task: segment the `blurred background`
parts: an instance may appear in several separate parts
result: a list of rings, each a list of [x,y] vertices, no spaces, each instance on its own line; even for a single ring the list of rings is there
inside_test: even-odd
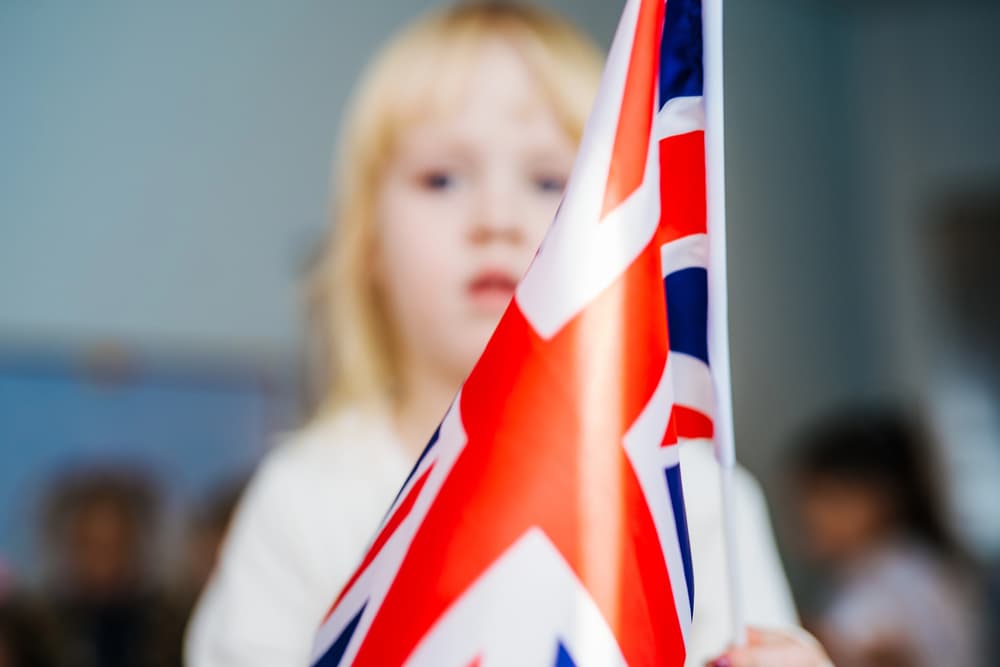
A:
[[[301,280],[325,232],[330,162],[341,108],[361,67],[390,32],[435,3],[401,0],[363,4],[327,1],[134,3],[2,0],[0,4],[0,600],[17,598],[73,577],[92,588],[135,584],[170,603],[137,602],[163,646],[158,664],[172,664],[172,643],[207,571],[241,484],[274,438],[303,419]],[[731,323],[738,451],[769,497],[798,601],[807,617],[822,604],[824,583],[796,539],[795,493],[788,466],[805,428],[830,414],[877,404],[919,415],[936,445],[934,473],[945,487],[949,516],[964,549],[987,574],[1000,559],[1000,98],[1000,3],[983,0],[758,0],[727,3],[726,68]],[[607,46],[621,7],[605,0],[553,0],[545,3],[563,12]],[[0,636],[16,636],[17,622],[1,617]]]

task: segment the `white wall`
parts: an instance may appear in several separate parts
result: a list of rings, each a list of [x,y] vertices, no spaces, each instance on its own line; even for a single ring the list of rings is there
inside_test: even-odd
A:
[[[966,489],[1000,473],[1000,435],[992,425],[1000,424],[997,396],[967,396],[983,383],[941,352],[950,345],[931,318],[930,294],[919,248],[921,226],[930,222],[929,208],[945,196],[973,187],[1000,187],[1000,61],[995,44],[1000,25],[1000,4],[984,2],[796,2],[763,0],[727,3],[727,123],[732,337],[737,426],[742,458],[767,473],[798,426],[843,402],[857,403],[873,398],[923,399],[951,430],[949,443],[974,441],[955,474]],[[959,501],[967,508],[996,506],[979,495]],[[950,412],[946,405],[964,405],[965,413]],[[987,406],[971,416],[970,405]]]
[[[940,433],[946,470],[951,473],[960,528],[982,550],[1000,554],[1000,526],[994,514],[1000,500],[996,479],[1000,478],[1000,380],[951,338],[945,311],[934,306],[933,277],[927,275],[926,225],[935,223],[935,210],[945,199],[987,189],[1000,193],[1000,57],[996,42],[1000,27],[1000,4],[968,1],[963,3],[920,3],[904,12],[891,11],[892,5],[859,10],[852,16],[849,40],[851,99],[856,100],[853,115],[857,138],[854,164],[857,218],[871,245],[870,262],[878,328],[872,344],[883,355],[891,385],[924,402]],[[996,294],[996,308],[1000,309],[1000,294]]]
[[[918,245],[922,226],[931,222],[931,210],[942,198],[973,187],[1000,186],[1000,130],[997,126],[1000,106],[1000,60],[995,39],[1000,26],[1000,4],[967,2],[956,5],[937,3],[919,4],[902,13],[885,8],[856,12],[851,19],[849,76],[852,120],[856,134],[856,157],[852,166],[858,200],[856,210],[865,231],[879,251],[871,263],[877,274],[878,309],[884,312],[882,340],[896,342],[886,347],[895,383],[911,388],[920,388],[934,365],[935,352],[926,327],[927,289]]]
[[[851,215],[852,184],[848,175],[853,155],[851,127],[847,123],[845,88],[847,24],[839,11],[820,3],[761,1],[727,3],[727,144],[731,327],[738,447],[744,460],[761,471],[773,463],[778,449],[803,422],[851,396],[873,391],[881,384],[880,371],[866,343],[873,326],[864,295],[859,231]]]

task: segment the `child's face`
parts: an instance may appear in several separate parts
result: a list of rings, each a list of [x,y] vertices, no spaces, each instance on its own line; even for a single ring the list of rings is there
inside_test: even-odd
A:
[[[472,368],[504,310],[556,211],[576,149],[513,47],[499,41],[485,45],[456,106],[448,113],[421,120],[403,135],[384,175],[376,204],[379,230],[375,271],[405,363],[461,379]]]
[[[870,482],[818,478],[804,482],[799,507],[803,531],[801,536],[810,555],[822,561],[832,564],[849,561],[886,537],[890,530],[890,506],[883,490]]]
[[[122,508],[105,503],[96,502],[79,509],[68,529],[64,555],[67,559],[67,574],[76,594],[100,597],[117,594],[129,585],[138,568],[136,543],[138,539],[135,527]]]

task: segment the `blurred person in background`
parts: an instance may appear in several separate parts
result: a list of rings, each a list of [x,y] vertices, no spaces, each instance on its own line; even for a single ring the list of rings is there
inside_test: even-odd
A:
[[[975,570],[948,523],[945,499],[939,484],[943,473],[934,466],[934,453],[920,427],[900,413],[882,409],[863,409],[846,412],[813,427],[798,443],[791,469],[804,549],[813,562],[831,574],[829,598],[816,620],[815,630],[839,667],[973,667],[980,664],[977,604],[974,598]]]
[[[46,500],[43,530],[44,558],[47,571],[37,605],[52,631],[61,664],[77,667],[156,667],[179,664],[181,625],[153,575],[154,549],[159,517],[159,499],[155,486],[142,476],[116,469],[76,471],[54,482]]]
[[[185,656],[192,667],[306,665],[318,623],[358,563],[382,517],[498,323],[558,207],[601,74],[603,57],[587,38],[559,17],[525,6],[496,2],[460,4],[416,22],[387,46],[366,72],[346,115],[336,173],[333,234],[311,282],[320,363],[312,363],[328,374],[319,411],[312,423],[273,451],[259,469],[238,509],[218,567],[198,605],[188,631]],[[697,593],[688,664],[701,664],[726,646],[729,608],[721,577],[723,552],[717,466],[708,445],[681,455],[686,488],[698,497],[688,504]],[[794,627],[796,619],[759,487],[744,471],[738,480],[748,616],[755,624]],[[721,658],[719,664],[746,665],[761,647],[786,661],[763,661],[763,665],[820,665],[826,661],[815,644],[784,634],[756,634],[754,648]]]
[[[67,663],[60,661],[56,652],[55,641],[56,637],[48,626],[32,607],[15,598],[0,600],[0,667],[61,667]]]
[[[4,558],[0,555],[0,667],[58,667],[60,663],[55,652],[52,629],[47,623],[30,597],[24,595],[18,586],[19,582],[13,569],[6,563]]]

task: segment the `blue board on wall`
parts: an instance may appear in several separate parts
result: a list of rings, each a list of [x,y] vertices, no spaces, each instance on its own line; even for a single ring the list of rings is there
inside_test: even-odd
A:
[[[295,412],[290,382],[261,370],[228,366],[130,359],[118,355],[97,359],[68,354],[0,353],[0,557],[22,575],[34,574],[34,551],[40,499],[54,478],[74,469],[107,465],[134,468],[160,483],[167,509],[178,513],[216,487],[248,473],[273,441],[275,433],[291,426]]]

